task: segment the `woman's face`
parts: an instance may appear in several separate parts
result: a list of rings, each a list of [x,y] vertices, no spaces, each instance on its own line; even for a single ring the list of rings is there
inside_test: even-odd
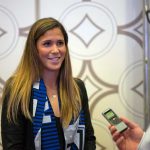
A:
[[[37,47],[39,58],[43,66],[44,71],[56,71],[58,72],[60,68],[65,57],[66,51],[66,47],[63,34],[59,28],[56,28],[49,30],[44,33],[37,41]]]

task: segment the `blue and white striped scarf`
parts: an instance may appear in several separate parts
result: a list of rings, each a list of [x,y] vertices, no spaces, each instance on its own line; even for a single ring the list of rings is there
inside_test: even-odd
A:
[[[34,83],[33,86],[32,90],[33,96],[33,129],[35,148],[37,150],[61,150],[60,145],[58,132],[56,124],[56,119],[54,115],[53,111],[46,92],[46,88],[42,79],[40,79],[40,80]],[[64,129],[65,144],[66,146],[65,150],[82,150],[84,149],[85,129],[85,120],[83,111],[82,110],[78,118],[75,122],[70,123],[69,127]]]

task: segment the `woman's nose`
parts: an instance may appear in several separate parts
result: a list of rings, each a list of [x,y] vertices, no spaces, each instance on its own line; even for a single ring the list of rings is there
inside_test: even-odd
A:
[[[59,49],[57,45],[55,44],[53,44],[52,51],[50,52],[54,53],[58,53],[59,51]]]

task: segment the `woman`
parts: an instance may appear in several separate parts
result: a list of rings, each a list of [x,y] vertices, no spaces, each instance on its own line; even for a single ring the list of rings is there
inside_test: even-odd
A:
[[[84,84],[81,80],[73,78],[69,53],[68,48],[68,36],[62,24],[53,18],[43,18],[34,23],[29,33],[22,58],[15,72],[6,83],[2,98],[3,102],[2,111],[2,117],[1,121],[2,125],[2,142],[4,150],[66,150],[83,150],[95,150],[95,138],[89,111],[87,93]]]

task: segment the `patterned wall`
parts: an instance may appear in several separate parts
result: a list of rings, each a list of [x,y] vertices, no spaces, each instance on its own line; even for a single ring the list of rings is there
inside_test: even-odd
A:
[[[2,89],[7,79],[15,69],[20,59],[28,32],[32,23],[39,18],[46,17],[54,17],[63,23],[69,35],[69,46],[74,76],[81,78],[85,82],[88,92],[90,109],[92,120],[97,140],[97,150],[113,150],[117,149],[111,138],[110,134],[107,128],[108,123],[104,119],[100,113],[108,107],[113,108],[119,115],[128,117],[130,119],[135,121],[144,127],[144,120],[143,75],[143,40],[143,20],[142,16],[143,2],[140,0],[114,0],[101,0],[54,0],[56,1],[48,0],[26,0],[22,1],[18,0],[0,0],[0,56],[0,98],[2,93]]]

